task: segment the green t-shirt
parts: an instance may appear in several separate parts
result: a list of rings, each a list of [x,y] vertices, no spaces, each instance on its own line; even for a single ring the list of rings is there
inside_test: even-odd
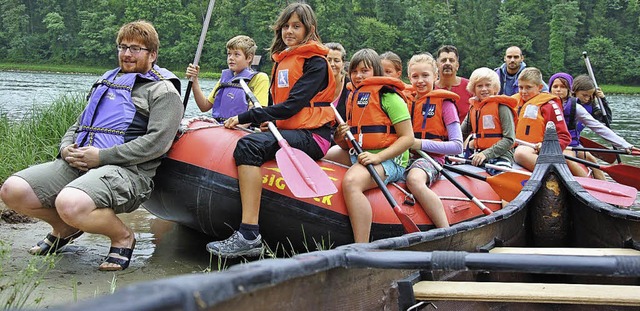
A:
[[[406,102],[398,94],[390,92],[382,93],[381,99],[381,103],[383,111],[385,111],[389,117],[393,125],[406,120],[410,120],[410,114]],[[403,167],[407,167],[409,160],[409,151],[407,150],[401,154],[393,159],[394,162]],[[366,150],[372,153],[377,153],[384,149],[378,149],[376,150]]]

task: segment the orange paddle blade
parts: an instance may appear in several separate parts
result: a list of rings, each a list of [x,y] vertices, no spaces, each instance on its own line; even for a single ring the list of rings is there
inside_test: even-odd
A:
[[[520,192],[530,177],[529,174],[512,171],[510,172],[504,172],[494,176],[489,176],[486,181],[499,196],[506,201],[510,201],[514,199]]]

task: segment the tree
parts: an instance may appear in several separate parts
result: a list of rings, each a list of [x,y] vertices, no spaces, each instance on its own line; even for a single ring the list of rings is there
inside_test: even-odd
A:
[[[29,18],[26,12],[26,6],[23,4],[19,4],[19,0],[0,0],[0,9],[2,9],[1,22],[2,27],[0,33],[0,42],[2,42],[0,49],[4,49],[6,51],[7,59],[11,61],[17,61],[23,59],[25,56],[28,43],[28,28]]]
[[[577,28],[581,23],[579,20],[578,2],[572,1],[567,2],[560,2],[554,5],[552,10],[552,16],[550,24],[549,57],[551,64],[551,71],[556,72],[563,71],[565,67],[565,62],[568,43],[577,34]]]
[[[67,32],[63,17],[58,12],[51,12],[46,15],[43,22],[47,30],[46,36],[49,39],[48,42],[58,42],[50,47],[51,53],[50,59],[57,62],[64,62],[65,58],[65,54],[72,57],[74,53],[69,53],[68,46],[71,36]]]
[[[392,50],[395,46],[395,42],[399,37],[399,33],[396,27],[379,21],[371,17],[359,17],[356,21],[356,31],[361,34],[361,46],[371,48],[377,51],[385,51]]]
[[[468,77],[474,69],[481,67],[488,67],[493,68],[498,66],[502,61],[502,56],[503,51],[496,51],[494,43],[494,35],[498,22],[494,15],[499,9],[501,1],[497,0],[490,1],[484,0],[461,0],[457,2],[455,10],[457,16],[463,16],[466,18],[458,18],[458,25],[456,29],[458,39],[455,44],[459,51],[460,57],[460,64],[459,75]]]

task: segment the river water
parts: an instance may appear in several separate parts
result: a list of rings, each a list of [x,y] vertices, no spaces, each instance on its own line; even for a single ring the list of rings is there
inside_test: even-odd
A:
[[[78,95],[86,96],[93,83],[100,78],[100,75],[29,72],[0,71],[0,113],[5,113],[12,119],[19,119],[26,115],[30,112],[32,107],[43,106],[48,105],[61,96],[70,95]],[[217,80],[207,79],[200,79],[200,84],[206,96],[212,90]],[[197,107],[191,95],[185,116],[190,117],[195,116],[201,113]],[[188,80],[181,78],[182,94],[185,93]],[[177,73],[178,77],[183,77],[184,73]]]
[[[159,219],[142,209],[133,213],[120,215],[124,221],[132,226],[136,233],[138,241],[136,247],[133,265],[141,268],[149,264],[163,271],[158,277],[201,271],[210,264],[210,259],[204,247],[209,238],[200,234]],[[0,114],[5,114],[12,119],[19,119],[28,114],[33,106],[46,106],[63,95],[85,95],[92,85],[99,77],[98,75],[16,72],[0,71]],[[608,99],[611,104],[614,115],[613,129],[633,145],[640,145],[640,122],[635,114],[640,107],[640,96],[609,95]],[[86,245],[100,245],[108,248],[108,242],[98,235],[85,235],[78,243]],[[185,116],[190,117],[202,114],[195,105],[195,101],[191,97]],[[217,80],[200,80],[203,91],[208,94]],[[640,157],[623,156],[623,162],[640,167]],[[24,237],[31,244],[36,241],[36,237],[28,235]],[[185,91],[188,82],[182,78],[182,95]],[[131,276],[135,280],[147,280],[148,276]],[[586,133],[590,137],[604,144],[599,138],[594,138],[593,134]],[[79,269],[92,269],[95,267],[79,267]],[[127,272],[137,271],[131,268]]]

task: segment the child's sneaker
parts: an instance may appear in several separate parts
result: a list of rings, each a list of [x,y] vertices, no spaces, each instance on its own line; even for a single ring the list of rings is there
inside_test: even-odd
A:
[[[225,257],[237,257],[241,256],[254,257],[261,255],[263,251],[263,247],[261,239],[261,235],[259,235],[253,240],[246,240],[239,231],[235,231],[230,237],[225,240],[211,242],[207,244],[206,249],[214,255]]]

